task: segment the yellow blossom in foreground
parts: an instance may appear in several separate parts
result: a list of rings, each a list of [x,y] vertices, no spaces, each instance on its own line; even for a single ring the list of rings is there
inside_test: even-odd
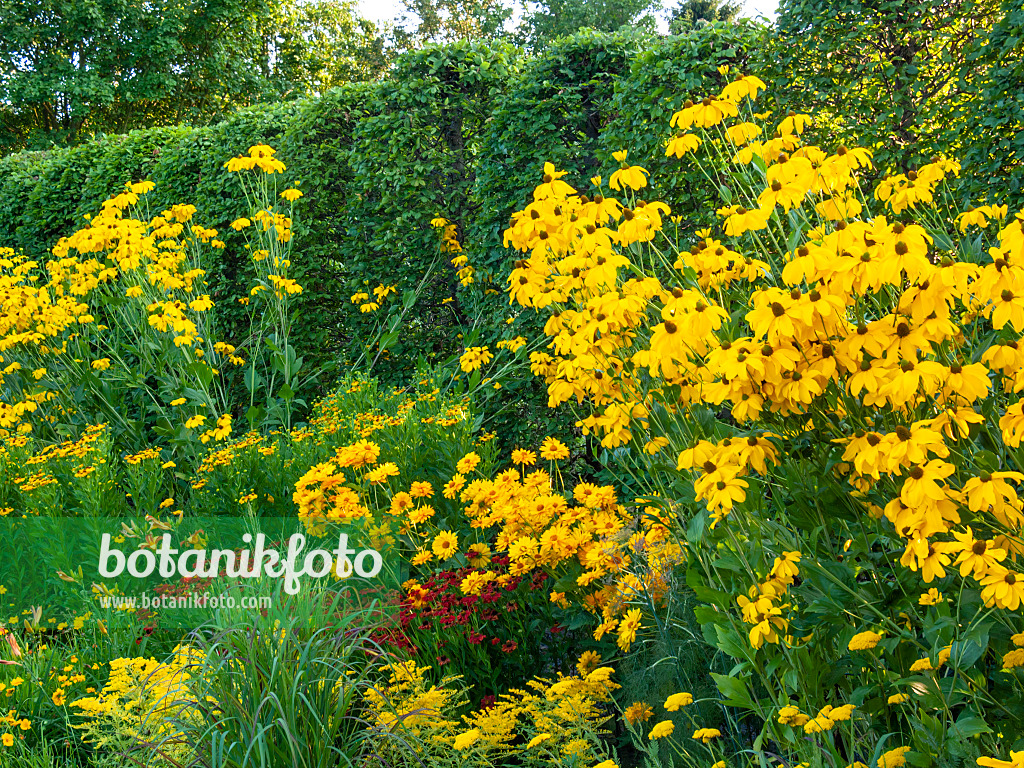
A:
[[[721,736],[721,732],[717,729],[713,728],[700,728],[695,730],[692,738],[702,741],[704,744],[708,744],[712,740]]]
[[[866,631],[857,634],[851,639],[848,645],[849,650],[865,650],[874,648],[882,638],[881,634],[871,631]]]
[[[1009,760],[1001,760],[991,757],[981,757],[977,758],[977,764],[986,768],[1024,768],[1024,750],[1019,751],[1011,751]]]
[[[910,747],[904,747],[895,748],[884,753],[878,758],[878,768],[902,768],[906,763],[905,754],[910,751]]]
[[[674,730],[674,723],[670,720],[664,720],[655,725],[650,732],[649,737],[651,740],[662,738],[671,735]]]
[[[527,749],[531,749],[536,746],[551,738],[551,733],[542,733],[535,736],[529,741],[527,745]]]
[[[473,729],[465,733],[458,735],[455,739],[453,745],[454,749],[461,751],[466,749],[475,743],[480,740],[482,733],[477,729]]]
[[[646,702],[635,702],[626,708],[622,717],[630,724],[634,724],[648,720],[653,714],[653,710]]]
[[[540,451],[541,458],[548,460],[561,460],[569,457],[569,450],[567,446],[556,438],[550,437],[546,437],[542,443]]]
[[[680,708],[688,706],[693,703],[693,698],[692,694],[685,692],[670,695],[664,705],[665,709],[668,711],[678,711]]]
[[[435,538],[431,546],[432,552],[441,560],[445,560],[450,558],[457,554],[458,548],[457,535],[450,531],[441,531]]]

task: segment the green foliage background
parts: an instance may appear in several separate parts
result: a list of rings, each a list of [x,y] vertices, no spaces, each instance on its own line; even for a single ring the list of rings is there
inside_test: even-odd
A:
[[[227,244],[209,274],[216,310],[229,330],[243,323],[241,299],[251,279],[241,237],[228,226],[243,208],[239,187],[221,165],[259,141],[273,145],[287,165],[286,181],[300,181],[304,196],[297,205],[298,279],[307,289],[298,299],[297,346],[315,367],[377,358],[373,345],[388,304],[379,313],[361,314],[349,296],[381,283],[398,285],[397,301],[418,287],[391,346],[379,358],[375,373],[397,382],[408,380],[418,362],[439,363],[470,342],[480,344],[515,335],[535,337],[537,318],[516,314],[501,297],[515,254],[502,245],[502,231],[538,181],[546,160],[569,172],[565,180],[587,193],[592,175],[608,176],[617,166],[611,153],[628,148],[630,161],[651,170],[650,197],[672,205],[684,233],[708,224],[718,192],[688,164],[663,156],[669,117],[686,100],[718,91],[733,71],[764,72],[777,111],[799,107],[822,118],[815,129],[826,142],[863,139],[883,166],[896,163],[893,137],[884,130],[905,101],[930,120],[907,123],[911,155],[946,151],[986,170],[969,176],[988,180],[985,189],[964,188],[963,195],[1016,205],[1023,201],[1024,111],[1021,29],[1024,11],[1008,3],[979,0],[1000,17],[984,46],[955,51],[959,68],[931,101],[920,94],[920,82],[953,53],[916,46],[913,61],[899,60],[901,79],[893,86],[886,60],[833,55],[880,33],[876,18],[851,0],[839,9],[853,25],[834,25],[819,0],[785,0],[777,32],[748,21],[702,23],[682,35],[660,38],[630,29],[608,34],[582,30],[527,58],[509,44],[464,41],[416,50],[401,56],[385,81],[342,85],[321,96],[243,109],[218,124],[202,127],[161,127],[102,137],[75,147],[14,154],[0,159],[0,241],[45,262],[51,247],[126,182],[150,178],[157,187],[148,197],[153,213],[180,201],[197,205],[197,222],[217,228]],[[476,275],[470,288],[460,288],[453,267],[439,255],[430,220],[438,215],[454,222]],[[913,19],[886,31],[892,45],[919,40],[920,30]],[[543,395],[526,376],[504,395],[542,403]],[[795,45],[792,37],[810,26],[822,33],[811,42]],[[948,120],[933,117],[942,104],[956,105]],[[855,123],[842,115],[877,115],[883,116]],[[521,410],[509,414],[510,423],[532,418]],[[858,89],[841,87],[853,77]]]

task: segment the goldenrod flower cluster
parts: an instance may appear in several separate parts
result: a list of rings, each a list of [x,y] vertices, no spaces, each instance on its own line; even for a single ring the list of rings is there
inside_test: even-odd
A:
[[[430,669],[411,662],[389,664],[387,683],[364,694],[370,710],[370,722],[381,734],[373,739],[376,748],[401,764],[414,765],[433,757],[450,759],[454,750],[461,765],[484,767],[502,764],[512,756],[528,765],[548,764],[560,758],[572,764],[593,765],[601,761],[596,740],[609,717],[605,708],[618,685],[611,680],[612,668],[603,666],[570,678],[559,674],[556,679],[535,678],[528,681],[525,688],[502,694],[492,705],[458,717],[456,712],[464,702],[465,693],[455,688],[456,678],[447,678],[437,685],[430,685],[425,678]],[[395,745],[395,736],[408,736],[413,754],[403,756]],[[609,760],[604,768],[615,768]]]
[[[200,717],[195,706],[196,696],[190,685],[195,667],[203,662],[204,656],[202,652],[187,646],[177,646],[167,664],[139,657],[113,659],[110,663],[110,675],[102,690],[95,695],[77,699],[69,705],[87,719],[75,727],[83,731],[82,739],[98,747],[123,745],[127,739],[153,743],[165,740],[171,755],[178,758],[188,757],[188,748],[175,741],[180,732],[176,719]]]

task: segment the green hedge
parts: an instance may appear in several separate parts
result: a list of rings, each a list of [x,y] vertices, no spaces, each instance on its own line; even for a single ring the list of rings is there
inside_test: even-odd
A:
[[[548,160],[570,172],[565,179],[586,193],[595,174],[608,178],[616,166],[611,152],[628,148],[630,160],[652,171],[651,199],[665,199],[690,230],[708,222],[713,194],[687,163],[664,157],[669,117],[685,100],[714,92],[726,82],[718,67],[729,64],[731,72],[756,70],[770,32],[752,23],[714,23],[677,37],[654,38],[632,33],[580,32],[527,59],[508,46],[465,42],[407,53],[386,82],[347,85],[316,99],[246,109],[215,126],[158,128],[101,138],[78,147],[17,154],[0,159],[0,245],[17,247],[42,260],[55,243],[126,182],[149,178],[157,185],[148,198],[155,212],[180,201],[197,205],[199,222],[217,228],[227,244],[210,270],[211,289],[229,333],[242,320],[239,302],[250,282],[240,236],[227,226],[243,209],[238,181],[221,169],[224,162],[258,142],[270,143],[288,165],[287,180],[301,180],[304,196],[298,203],[296,269],[306,289],[297,302],[299,335],[294,341],[314,366],[357,361],[375,338],[385,313],[362,315],[349,296],[382,283],[399,286],[387,309],[417,286],[438,255],[430,220],[439,214],[456,223],[477,278],[470,290],[458,290],[454,267],[444,261],[411,302],[399,331],[374,373],[397,381],[408,375],[418,359],[439,360],[458,350],[461,332],[472,326],[477,344],[520,333],[532,338],[532,319],[522,315],[506,326],[510,310],[501,295],[514,257],[500,242],[510,214],[525,203]],[[993,91],[993,109],[981,116],[988,139],[972,144],[973,162],[989,165],[1007,190],[1018,192],[1021,156],[1020,99],[1010,92],[997,100]],[[1003,52],[1004,80],[1015,81],[1020,71],[1020,42],[1007,27],[992,36]],[[517,395],[530,402],[544,398],[525,381]]]

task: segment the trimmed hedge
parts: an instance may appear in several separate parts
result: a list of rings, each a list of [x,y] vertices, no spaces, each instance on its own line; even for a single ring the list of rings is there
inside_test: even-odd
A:
[[[373,340],[384,312],[362,315],[349,296],[382,283],[398,285],[398,302],[411,295],[432,263],[436,269],[410,306],[395,341],[374,372],[400,382],[420,360],[440,360],[462,347],[460,332],[472,324],[477,344],[516,332],[528,336],[535,319],[521,314],[507,327],[508,307],[501,297],[514,255],[501,245],[508,219],[538,182],[545,159],[570,172],[565,180],[587,193],[592,175],[608,176],[617,166],[611,153],[628,148],[630,161],[652,171],[650,197],[667,201],[690,231],[707,223],[717,193],[685,163],[663,156],[669,117],[685,100],[716,91],[734,71],[757,71],[769,32],[765,27],[743,22],[703,25],[682,36],[654,38],[635,33],[580,32],[525,60],[512,47],[465,42],[415,51],[401,58],[389,81],[348,85],[318,98],[245,109],[215,126],[158,128],[105,137],[74,148],[16,154],[0,159],[0,242],[45,261],[51,247],[126,182],[150,178],[157,187],[147,198],[154,213],[180,201],[195,204],[201,224],[216,227],[227,244],[208,274],[218,312],[229,332],[243,320],[238,298],[246,294],[251,278],[239,235],[228,226],[245,206],[237,180],[222,169],[223,162],[261,141],[274,146],[288,166],[286,181],[301,180],[304,196],[298,203],[296,273],[306,289],[295,304],[300,315],[295,343],[314,366],[356,361]],[[430,219],[440,215],[456,223],[477,278],[467,291],[459,289],[454,267],[439,259]],[[973,160],[995,162],[997,150],[1008,149],[1019,169],[1019,104],[1003,98],[1003,111],[987,116],[985,127],[1010,135],[992,135],[992,150]],[[999,44],[1016,55],[1017,40],[1006,33]],[[1006,71],[1016,77],[1020,57],[1007,56]],[[507,393],[533,401],[537,392]]]

